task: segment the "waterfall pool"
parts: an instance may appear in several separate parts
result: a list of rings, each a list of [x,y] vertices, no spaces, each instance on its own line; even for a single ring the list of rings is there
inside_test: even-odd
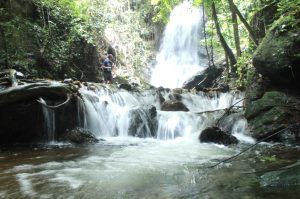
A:
[[[32,147],[1,150],[0,155],[0,198],[85,198],[89,199],[98,198],[143,198],[147,199],[158,198],[275,198],[295,198],[300,192],[299,175],[292,179],[281,179],[275,174],[271,175],[274,170],[296,163],[299,158],[299,148],[287,148],[280,145],[263,144],[233,160],[214,168],[207,168],[210,166],[237,153],[246,146],[242,144],[235,146],[228,147],[212,144],[200,144],[197,139],[185,138],[179,138],[167,141],[163,141],[150,138],[117,137],[109,138],[104,142],[92,146],[80,147],[71,146],[61,143],[54,144],[36,148]]]

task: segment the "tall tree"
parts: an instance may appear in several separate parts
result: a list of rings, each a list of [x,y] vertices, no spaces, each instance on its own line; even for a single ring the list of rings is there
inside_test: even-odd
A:
[[[228,0],[231,1],[231,6],[230,6],[238,16],[240,20],[244,25],[248,32],[251,39],[255,44],[257,47],[258,43],[257,39],[256,37],[254,33],[254,32],[249,24],[240,12],[237,7],[232,0]]]
[[[240,57],[241,55],[241,50],[240,43],[239,32],[238,28],[237,15],[235,9],[233,7],[234,5],[233,0],[228,0],[229,6],[231,11],[232,19],[233,28],[234,36],[235,45],[236,49],[236,53],[237,57]]]
[[[6,37],[4,29],[2,25],[0,23],[0,33],[1,37],[0,38],[2,38],[3,46],[4,50],[3,48],[5,55],[5,68],[9,68],[8,63],[8,51]]]
[[[222,34],[218,18],[216,10],[216,7],[214,1],[212,3],[212,15],[215,25],[217,33],[218,36],[221,44],[225,52],[229,59],[231,68],[236,64],[236,59],[234,55],[234,54],[229,46],[226,41]]]

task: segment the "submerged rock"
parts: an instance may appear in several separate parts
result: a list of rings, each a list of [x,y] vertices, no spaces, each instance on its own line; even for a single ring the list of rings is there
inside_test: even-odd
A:
[[[85,129],[78,127],[74,129],[66,132],[66,133],[62,135],[61,140],[64,141],[68,141],[77,144],[91,144],[98,143],[99,141],[91,132]]]
[[[211,142],[213,143],[227,145],[225,146],[232,144],[237,144],[238,142],[237,138],[236,138],[228,133],[227,133],[223,131],[217,127],[209,127],[205,129],[201,132],[201,133],[199,137],[200,142]]]
[[[161,109],[163,111],[184,111],[186,112],[190,110],[180,101],[178,100],[169,100],[167,101],[166,101],[162,104]]]

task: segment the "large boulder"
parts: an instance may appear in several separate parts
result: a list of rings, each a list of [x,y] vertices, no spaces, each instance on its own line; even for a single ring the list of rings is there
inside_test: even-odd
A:
[[[204,142],[220,144],[227,145],[225,146],[232,144],[237,144],[238,142],[237,138],[236,138],[228,133],[227,133],[223,131],[217,127],[209,127],[205,129],[204,129],[199,136],[199,138],[200,142]]]
[[[161,107],[161,110],[164,111],[184,111],[186,112],[190,110],[180,101],[178,100],[170,100],[163,102],[163,103]]]
[[[61,139],[62,141],[66,141],[77,144],[93,144],[99,142],[99,140],[89,131],[85,129],[78,127],[77,127],[73,129],[68,131],[64,134],[62,135]]]
[[[195,88],[197,90],[202,90],[206,88],[210,88],[214,86],[214,83],[217,78],[218,77],[222,74],[223,70],[223,68],[219,67],[209,67],[202,71],[201,71],[189,80],[184,83],[183,88],[187,89],[191,89]]]
[[[276,21],[273,26],[269,30],[256,51],[253,57],[253,64],[259,73],[261,73],[264,77],[268,77],[274,85],[284,86],[282,87],[300,86],[300,53],[299,55],[300,47],[300,19],[294,19],[295,21],[292,20],[290,15],[290,17],[283,17]]]
[[[275,91],[271,91],[265,93],[262,98],[251,102],[247,105],[245,113],[245,117],[247,118],[248,122],[251,132],[252,136],[259,139],[266,137],[271,134],[288,126],[293,123],[297,123],[299,121],[300,113],[300,108],[299,104],[300,104],[299,100],[293,97],[287,95],[281,92]],[[273,137],[273,139],[277,139],[279,137]]]

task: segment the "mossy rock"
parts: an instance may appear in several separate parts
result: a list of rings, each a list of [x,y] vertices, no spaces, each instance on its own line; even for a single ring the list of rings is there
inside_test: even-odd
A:
[[[296,163],[275,171],[268,172],[264,174],[260,177],[261,181],[260,182],[261,186],[272,190],[276,190],[277,191],[281,189],[293,191],[298,190],[300,183],[300,167],[299,162]]]
[[[288,126],[289,124],[298,122],[300,110],[296,105],[300,103],[297,99],[280,92],[276,91],[272,91],[270,92],[266,92],[263,97],[255,101],[249,103],[247,107],[246,106],[245,117],[247,118],[252,134],[255,138],[263,138],[275,132]],[[276,137],[273,138],[276,139]]]
[[[259,73],[260,73],[264,76],[269,78],[274,85],[286,86],[295,87],[295,86],[300,87],[300,24],[300,19],[297,19],[292,16],[285,16],[277,20],[267,33],[265,37],[254,54],[253,59],[253,64]]]
[[[251,119],[255,117],[260,114],[260,113],[265,112],[277,106],[283,106],[288,104],[293,101],[292,99],[283,93],[276,91],[271,91],[265,93],[262,98],[251,103],[246,109],[245,116],[247,119]]]

